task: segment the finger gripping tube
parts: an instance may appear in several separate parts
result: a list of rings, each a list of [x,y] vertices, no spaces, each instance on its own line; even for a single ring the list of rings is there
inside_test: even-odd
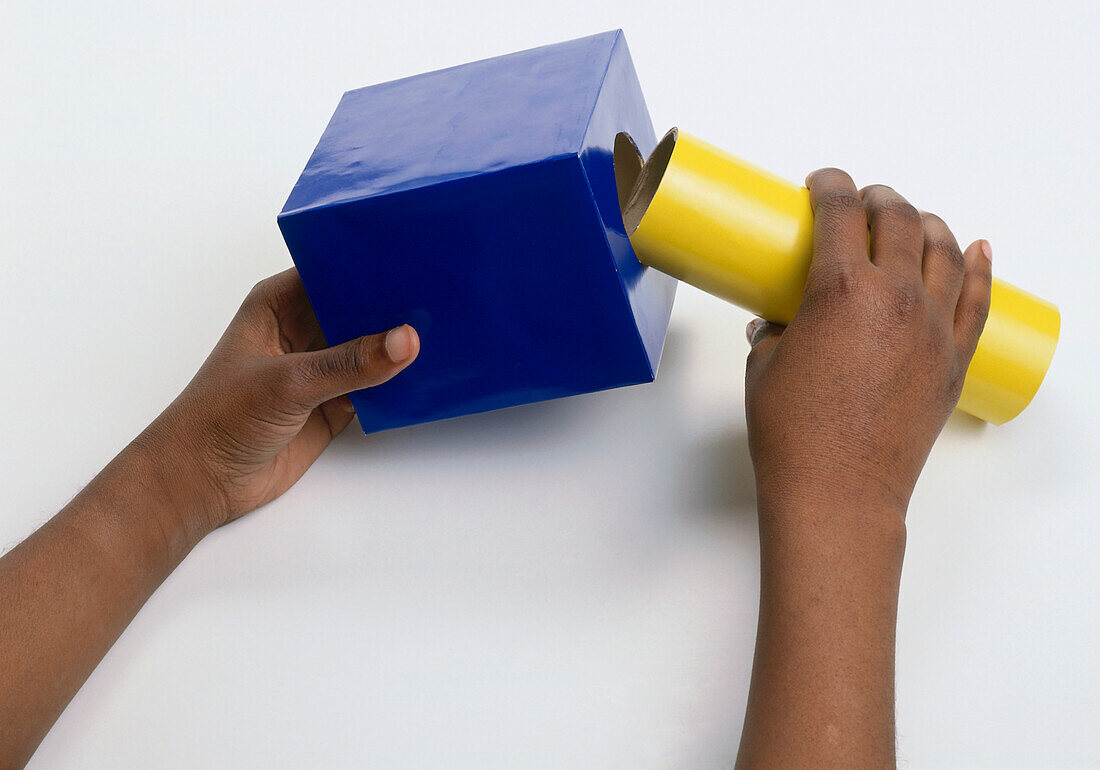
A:
[[[625,175],[632,184],[619,184],[623,221],[639,261],[745,308],[766,319],[785,324],[792,320],[800,304],[812,256],[813,214],[807,189],[778,177],[674,128],[666,134],[645,164],[636,169],[641,157],[630,158],[618,142],[616,148],[616,173]],[[994,277],[988,318],[965,379],[958,408],[990,423],[1001,424],[1018,415],[1031,400],[1043,380],[1057,344],[1060,322],[1057,306]]]

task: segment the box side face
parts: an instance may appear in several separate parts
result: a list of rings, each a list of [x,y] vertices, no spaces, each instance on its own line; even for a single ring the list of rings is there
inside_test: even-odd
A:
[[[637,260],[622,222],[614,177],[613,150],[616,135],[621,131],[629,132],[645,157],[656,146],[656,137],[624,36],[620,32],[612,53],[604,82],[583,142],[580,157],[596,203],[616,270],[635,317],[638,330],[654,375],[657,371],[677,286],[675,279],[643,265]]]
[[[606,241],[578,158],[574,156],[280,217],[280,225],[329,344],[410,322],[418,331],[423,342],[419,359],[393,381],[352,395],[362,428],[368,432],[651,380],[651,373],[619,281],[609,264]]]
[[[475,62],[346,92],[284,208],[283,213],[441,182],[567,154],[577,154],[617,35],[611,32]]]

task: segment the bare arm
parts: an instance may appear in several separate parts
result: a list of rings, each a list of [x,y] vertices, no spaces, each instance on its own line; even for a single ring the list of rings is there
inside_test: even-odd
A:
[[[0,768],[25,765],[58,716],[150,595],[206,533],[278,497],[298,479],[354,415],[345,393],[385,382],[414,360],[419,351],[419,338],[409,326],[327,348],[295,270],[289,270],[262,282],[254,289],[197,375],[171,406],[50,521],[0,560]]]
[[[746,402],[750,444],[757,484],[761,547],[761,598],[756,652],[738,765],[742,767],[894,767],[894,647],[899,582],[905,543],[905,517],[910,496],[929,451],[954,406],[988,310],[991,277],[989,244],[978,240],[963,252],[941,219],[915,209],[892,189],[878,185],[858,190],[845,172],[826,168],[807,179],[815,211],[814,256],[802,307],[787,329],[756,321],[748,327],[752,346],[746,374]]]

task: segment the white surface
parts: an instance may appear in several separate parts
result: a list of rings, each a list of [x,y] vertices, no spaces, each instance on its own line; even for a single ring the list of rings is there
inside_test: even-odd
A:
[[[795,180],[822,164],[848,168],[860,184],[883,180],[947,219],[961,239],[990,238],[998,274],[1059,303],[1064,317],[1061,345],[1041,395],[1019,421],[993,429],[956,415],[936,447],[912,502],[899,625],[898,716],[900,759],[911,767],[1094,766],[1100,761],[1098,367],[1096,3],[876,3],[404,2],[140,5],[5,3],[0,24],[0,254],[0,323],[6,331],[0,414],[8,440],[3,451],[0,547],[13,545],[64,503],[184,386],[253,282],[290,264],[274,219],[344,89],[623,26],[658,130],[674,123]],[[730,764],[738,742],[755,630],[758,559],[753,494],[741,409],[745,313],[682,286],[658,383],[370,436],[349,429],[296,488],[275,504],[208,538],[152,599],[49,734],[32,767],[716,767]]]

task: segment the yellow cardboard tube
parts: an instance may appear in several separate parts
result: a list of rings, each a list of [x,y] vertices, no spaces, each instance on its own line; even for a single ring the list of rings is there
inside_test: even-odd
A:
[[[616,147],[616,174],[634,183],[622,204],[624,223],[639,261],[745,308],[762,317],[778,323],[789,323],[799,307],[811,260],[813,217],[807,189],[745,162],[686,133],[671,129],[640,170]],[[1057,306],[996,278],[993,282],[989,317],[966,376],[958,408],[988,422],[1000,425],[1022,412],[1037,391],[1053,358],[1061,320]]]

